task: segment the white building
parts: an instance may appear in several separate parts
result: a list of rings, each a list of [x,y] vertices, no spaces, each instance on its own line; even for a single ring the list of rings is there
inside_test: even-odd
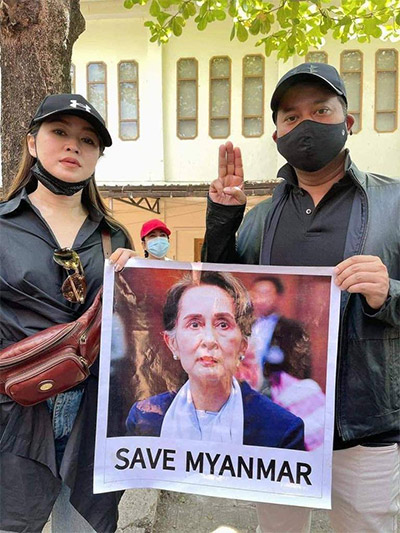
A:
[[[274,130],[269,107],[270,98],[277,81],[286,71],[306,59],[296,56],[285,63],[262,56],[262,49],[254,46],[256,39],[251,36],[246,43],[229,40],[231,24],[227,21],[214,23],[200,33],[192,22],[188,23],[181,37],[172,39],[167,45],[161,46],[149,42],[150,33],[144,26],[146,11],[137,6],[130,10],[124,9],[122,0],[82,0],[81,8],[86,20],[86,30],[75,43],[73,55],[74,89],[88,98],[106,116],[107,124],[113,138],[113,145],[99,164],[97,175],[98,184],[108,186],[104,193],[109,199],[116,216],[128,226],[138,247],[140,225],[152,217],[162,218],[173,231],[171,257],[182,260],[196,259],[204,229],[205,197],[206,185],[216,176],[218,146],[228,139],[242,148],[246,180],[257,183],[254,189],[255,194],[266,194],[272,188],[269,183],[283,162],[271,137]],[[347,140],[353,159],[360,168],[393,176],[400,175],[399,87],[399,59],[400,43],[376,41],[360,45],[356,40],[343,44],[332,40],[320,51],[312,52],[308,59],[329,62],[345,76],[351,112],[355,115],[359,131]],[[136,207],[127,199],[129,195],[142,205],[159,207],[159,215]],[[257,196],[250,199],[250,206],[262,199]],[[117,200],[118,195],[132,205]],[[183,186],[190,184],[196,186],[186,190]]]

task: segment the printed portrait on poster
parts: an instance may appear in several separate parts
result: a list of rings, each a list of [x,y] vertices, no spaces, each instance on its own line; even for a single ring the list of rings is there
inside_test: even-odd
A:
[[[331,269],[246,267],[168,262],[162,266],[156,261],[132,260],[121,274],[116,275],[106,268],[96,460],[95,489],[99,491],[133,487],[152,487],[249,499],[305,505],[311,498],[314,506],[328,507],[330,478],[326,468],[333,428],[333,399],[338,300],[338,293],[332,283]]]

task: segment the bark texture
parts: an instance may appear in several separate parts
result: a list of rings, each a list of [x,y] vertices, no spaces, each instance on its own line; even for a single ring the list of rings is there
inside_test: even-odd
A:
[[[2,164],[3,194],[7,190],[16,172],[21,154],[21,142],[29,126],[30,120],[41,100],[48,94],[60,92],[70,92],[70,69],[73,44],[85,28],[85,22],[80,10],[79,0],[0,0],[1,48],[1,114]]]

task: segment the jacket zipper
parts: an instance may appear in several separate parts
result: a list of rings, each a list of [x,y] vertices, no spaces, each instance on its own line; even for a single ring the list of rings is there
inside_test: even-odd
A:
[[[8,361],[0,362],[0,369],[12,366],[18,364],[26,359],[33,358],[36,354],[41,352],[49,346],[56,346],[61,343],[63,339],[77,328],[79,324],[75,323],[71,327],[63,329],[58,335],[60,336],[54,340],[54,337],[42,344],[38,347],[33,348],[27,352],[19,356],[10,357]]]
[[[352,170],[349,171],[357,188],[360,190],[361,194],[365,201],[366,209],[366,219],[361,244],[359,250],[357,250],[357,255],[361,255],[365,247],[365,242],[366,242],[369,219],[369,214],[368,197],[366,192],[356,176]],[[337,415],[337,426],[339,435],[342,437],[343,434],[340,413],[341,411],[341,396],[339,393],[337,396],[337,404],[336,409]],[[347,313],[349,303],[351,295],[349,296],[344,307],[340,322],[340,331],[344,332],[343,330],[344,319]],[[339,369],[341,360],[341,353],[342,341],[341,336],[339,339],[338,348],[337,369]],[[340,383],[339,379],[337,384],[340,388]]]

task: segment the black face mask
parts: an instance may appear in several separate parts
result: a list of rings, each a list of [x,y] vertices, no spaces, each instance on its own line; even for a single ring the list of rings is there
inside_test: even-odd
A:
[[[338,124],[329,124],[321,123],[309,120],[304,120],[290,132],[283,136],[277,139],[277,148],[280,154],[294,167],[303,171],[312,172],[322,169],[338,155],[344,146],[347,139],[347,128],[345,122]]]
[[[49,190],[53,193],[59,195],[71,196],[82,190],[91,180],[92,176],[85,180],[78,182],[72,183],[61,180],[55,177],[48,172],[42,165],[38,159],[37,162],[32,166],[31,170],[35,177]]]

